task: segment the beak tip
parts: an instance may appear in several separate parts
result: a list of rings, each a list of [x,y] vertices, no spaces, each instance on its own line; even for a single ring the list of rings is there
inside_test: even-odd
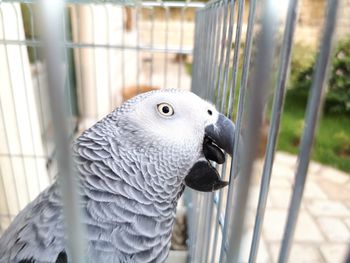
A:
[[[221,115],[220,113],[217,121],[215,125],[213,124],[207,127],[205,131],[208,136],[213,139],[216,144],[232,157],[233,153],[234,144],[234,140],[235,126],[233,122],[222,114]]]
[[[218,190],[225,187],[229,185],[229,182],[225,181],[221,181],[221,180],[217,182],[215,186],[214,190]]]

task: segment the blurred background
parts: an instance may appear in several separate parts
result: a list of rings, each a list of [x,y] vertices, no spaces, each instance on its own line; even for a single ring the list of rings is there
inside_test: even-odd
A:
[[[194,57],[196,11],[206,6],[206,2],[188,1],[150,1],[117,3],[101,1],[66,1],[62,20],[64,24],[64,54],[66,63],[62,63],[61,69],[64,75],[65,94],[67,103],[65,107],[72,139],[125,101],[139,93],[157,89],[170,88],[190,90]],[[55,160],[56,148],[53,138],[53,131],[47,85],[40,25],[36,3],[31,1],[1,1],[0,9],[0,234],[22,208],[51,183],[57,171]],[[323,114],[318,126],[307,182],[291,254],[289,262],[343,262],[350,242],[350,17],[350,0],[339,0],[339,4],[329,79],[324,101]],[[305,111],[324,26],[327,0],[304,0],[300,2],[292,48],[291,63],[271,182],[271,188],[267,203],[265,220],[257,262],[277,262],[279,250],[293,186],[298,153],[305,125]],[[245,237],[247,246],[242,249],[242,261],[248,257],[259,193],[259,188],[271,117],[273,92],[272,83],[266,102],[266,109],[263,119],[258,157],[255,162],[247,213]],[[233,51],[237,41],[238,7],[229,11],[234,17],[232,42],[224,43],[232,50],[227,67],[232,71],[235,53],[238,58],[236,86],[241,82],[246,34],[251,1],[243,1],[242,21],[238,53]],[[180,203],[172,244],[175,262],[185,261],[188,254],[187,208],[192,201]],[[288,8],[288,0],[275,1],[278,30],[275,43],[273,70],[277,72]],[[212,231],[207,242],[213,252],[200,262],[217,261],[221,244],[214,243],[215,231],[222,238],[220,230]],[[235,121],[237,110],[239,88],[222,96],[233,96],[233,113],[227,112]],[[254,39],[259,36],[260,17],[258,8]],[[222,1],[220,20],[225,19],[223,10],[229,7],[229,1]],[[216,229],[214,215],[210,213],[211,219],[208,225]],[[233,75],[229,72],[229,84]],[[257,63],[252,56],[251,64]],[[214,95],[211,99],[216,104]]]

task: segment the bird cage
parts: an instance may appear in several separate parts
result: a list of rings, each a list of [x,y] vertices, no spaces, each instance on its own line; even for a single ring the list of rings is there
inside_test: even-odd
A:
[[[188,232],[186,257],[189,262],[259,262],[259,249],[264,218],[290,64],[298,12],[299,0],[290,1],[283,12],[278,8],[283,1],[263,0],[217,0],[206,3],[194,1],[31,1],[12,0],[0,2],[0,132],[0,233],[4,231],[14,217],[21,210],[52,182],[59,170],[63,175],[64,205],[77,206],[73,168],[69,156],[69,142],[84,130],[136,94],[152,90],[171,88],[190,90],[214,104],[216,108],[236,123],[233,158],[228,157],[225,164],[215,166],[222,178],[229,181],[229,187],[213,193],[199,193],[189,190],[185,191],[183,205],[187,220]],[[299,149],[298,162],[294,172],[294,184],[279,252],[278,262],[286,262],[291,249],[305,184],[310,156],[326,83],[339,0],[328,0],[325,8],[324,23],[312,85],[305,116],[305,125]],[[81,254],[79,216],[67,209],[67,219],[72,240],[69,246],[78,259]],[[249,200],[253,180],[258,180],[259,190],[252,210]],[[265,118],[271,115],[265,138],[263,131]],[[257,169],[259,153],[262,170]],[[245,223],[251,219],[253,223],[250,229]],[[265,140],[263,151],[258,147]],[[274,261],[268,257],[265,262]]]
[[[64,4],[62,15],[62,36],[65,49],[63,55],[65,60],[60,69],[63,73],[69,128],[72,138],[110,112],[124,101],[139,93],[162,88],[174,88],[190,90],[191,80],[187,65],[192,63],[192,53],[194,26],[193,20],[195,9],[204,5],[200,3],[154,2],[134,3],[108,2],[81,2],[69,1]],[[36,1],[10,1],[1,3],[1,74],[2,134],[1,139],[2,173],[6,182],[2,185],[3,203],[4,207],[1,211],[2,216],[11,218],[50,183],[56,172],[54,162],[56,151],[53,136],[54,127],[50,114],[50,106],[46,81],[47,69],[44,64],[43,45],[40,35],[40,23],[38,15],[38,7]],[[8,224],[8,219],[4,219],[3,228]]]

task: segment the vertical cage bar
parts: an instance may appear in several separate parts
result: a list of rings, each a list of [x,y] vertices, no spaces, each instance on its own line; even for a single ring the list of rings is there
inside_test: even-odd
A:
[[[39,99],[38,100],[40,116],[41,124],[42,124],[44,129],[44,110],[42,100],[43,96],[42,95],[42,86],[40,82],[40,78],[38,74],[36,81],[38,91],[38,95]],[[30,23],[31,40],[34,41],[35,39],[35,31],[34,24],[35,26],[34,19],[34,15],[33,11],[32,4],[27,3],[26,5],[29,11]],[[49,154],[48,145],[48,137],[46,132],[43,133],[44,154],[48,160],[50,158]],[[40,72],[38,65],[38,47],[32,47],[33,52],[34,56],[34,61],[36,72]]]
[[[223,261],[227,239],[228,223],[232,214],[233,206],[233,198],[235,182],[234,178],[238,175],[238,160],[241,153],[239,150],[239,146],[241,142],[240,134],[242,125],[244,104],[246,91],[247,90],[248,78],[250,70],[250,63],[253,40],[253,36],[255,20],[256,6],[256,0],[250,0],[249,12],[248,21],[245,44],[243,64],[242,75],[239,92],[238,108],[236,118],[236,125],[233,157],[231,161],[229,185],[228,193],[225,211],[226,211],[224,220],[223,235],[221,244],[220,257],[220,262],[224,262]]]
[[[235,191],[235,207],[229,212],[233,213],[229,222],[225,220],[225,230],[229,230],[228,237],[228,245],[227,258],[232,262],[238,262],[240,254],[244,224],[246,206],[250,188],[250,183],[252,175],[252,169],[257,151],[257,147],[260,135],[260,130],[262,123],[262,114],[268,91],[269,81],[269,75],[271,77],[272,59],[274,48],[274,37],[277,30],[276,21],[276,17],[274,13],[274,0],[268,0],[264,2],[262,18],[262,31],[257,43],[256,63],[253,72],[251,90],[247,112],[247,122],[245,131],[243,135],[243,140],[246,146],[243,148],[242,171],[241,176],[238,176]],[[226,247],[226,240],[223,240],[222,248]],[[226,227],[229,223],[229,228]]]
[[[282,263],[287,261],[291,247],[299,212],[304,189],[306,180],[308,167],[315,134],[316,127],[320,116],[321,108],[327,81],[328,81],[328,73],[330,57],[337,16],[338,0],[329,0],[327,6],[327,13],[324,27],[324,31],[315,71],[308,101],[305,120],[307,124],[304,129],[298,160],[298,166],[296,171],[294,187],[288,213],[288,217],[283,237],[282,244],[280,251],[278,262]]]
[[[200,92],[200,87],[198,84],[199,82],[198,73],[199,75],[198,68],[200,64],[201,42],[200,40],[202,36],[202,21],[201,17],[202,11],[197,11],[195,18],[195,36],[193,60],[192,69],[192,75],[191,90],[197,94],[201,93]],[[188,262],[195,262],[196,234],[198,233],[196,228],[197,224],[196,215],[196,209],[198,204],[197,199],[197,195],[195,195],[193,191],[190,190],[188,194],[189,194],[190,198],[190,202],[188,205],[188,212],[189,224],[188,222],[189,230],[189,237],[188,241],[189,253]]]
[[[200,12],[202,19],[202,27],[200,41],[200,51],[198,55],[200,59],[200,62],[198,66],[198,89],[200,90],[199,95],[203,96],[202,97],[206,96],[207,89],[206,88],[204,80],[205,78],[204,71],[204,67],[206,62],[205,50],[206,36],[208,28],[205,25],[204,21],[208,19],[208,14],[210,10],[209,9],[205,9]]]
[[[213,62],[214,53],[213,51],[213,47],[215,43],[216,29],[215,31],[216,26],[215,22],[217,21],[216,16],[217,18],[218,10],[214,5],[209,12],[209,18],[205,21],[209,21],[208,22],[207,26],[209,30],[208,39],[208,51],[204,53],[210,55],[205,56],[209,60],[204,64],[207,65],[208,71],[206,75],[207,80],[204,82],[209,83],[209,79],[212,71],[215,70],[215,65]],[[213,201],[214,193],[207,193],[206,196],[207,201],[205,207],[206,212],[204,228],[205,234],[204,240],[206,240],[204,249],[203,250],[203,258],[200,262],[208,262],[209,252],[211,237],[211,230],[213,214],[214,205]],[[213,87],[206,85],[206,99],[210,99],[209,96],[210,92]]]
[[[93,82],[94,83],[93,87],[95,91],[95,119],[96,121],[99,117],[99,101],[98,90],[97,85],[98,87],[97,81],[97,77],[96,58],[96,47],[94,48],[90,48],[91,55],[92,59],[92,64],[93,72],[92,70]],[[96,40],[95,35],[95,11],[96,6],[92,6],[92,4],[87,5],[89,8],[91,17],[90,21],[91,39],[92,44],[96,44],[95,41]]]
[[[180,50],[179,54],[180,54],[179,60],[178,73],[178,89],[181,89],[181,79],[183,63],[183,56],[182,52],[183,48],[183,44],[184,26],[184,18],[186,7],[187,6],[185,6],[181,8],[181,15],[180,32]]]
[[[216,32],[215,27],[216,26],[215,21],[217,20],[215,14],[215,8],[211,8],[213,9],[210,9],[210,16],[208,20],[208,26],[210,33],[210,38],[209,49],[210,51],[208,56],[208,63],[209,71],[207,75],[206,76],[207,79],[206,80],[207,83],[211,83],[210,80],[210,78],[212,74],[213,69],[215,68],[214,57],[214,49]],[[207,90],[206,94],[206,98],[209,99],[210,86]]]
[[[220,190],[219,193],[215,193],[213,200],[214,203],[217,203],[216,208],[216,215],[214,225],[214,234],[212,248],[211,263],[214,263],[215,261],[217,247],[218,237],[219,228],[221,227],[220,224],[221,213],[221,209],[223,197],[223,190]],[[222,170],[221,175],[224,175],[226,172],[226,165],[224,165]]]
[[[151,48],[155,47],[154,46],[154,15],[155,17],[154,7],[152,7],[151,10]],[[153,76],[154,58],[154,52],[151,52],[151,58],[150,75],[150,85],[152,88],[153,82]]]
[[[203,237],[200,241],[203,247],[202,252],[202,259],[198,262],[208,262],[209,246],[211,238],[211,229],[214,203],[212,202],[214,195],[213,193],[206,193],[204,199],[205,200],[202,209],[203,209],[204,219],[202,219],[204,222],[204,233]],[[209,54],[213,53],[211,44],[213,36],[212,30],[215,30],[215,27],[210,28],[208,25],[208,32],[207,36],[208,38],[206,42],[207,46],[205,54]],[[208,69],[210,65],[213,68],[210,70],[216,70],[216,64],[210,64],[210,56],[207,55],[208,61],[204,64]],[[208,99],[209,91],[213,88],[208,84],[207,80],[206,83],[203,83],[207,90],[206,95],[206,99]],[[218,16],[218,12],[214,12],[217,10],[214,6],[210,8],[209,16],[212,16],[211,13],[216,14]],[[226,10],[226,2],[224,2],[222,7]],[[209,76],[210,69],[209,68],[209,72],[204,73]],[[205,21],[210,21],[210,17],[209,19]],[[222,22],[225,23],[225,21]]]
[[[203,233],[203,238],[199,240],[200,243],[202,248],[201,251],[201,256],[199,262],[208,262],[208,249],[210,241],[211,224],[212,218],[213,205],[212,199],[213,193],[205,193],[203,206],[202,207],[204,216],[202,217],[203,223],[203,227],[201,232]]]
[[[125,66],[124,68],[125,62],[125,51],[124,49],[120,51],[121,61],[122,78],[121,76],[122,83],[122,89],[121,87],[122,95],[121,93],[122,99],[124,99],[123,96],[126,82],[125,79]],[[122,15],[122,38],[121,40],[122,46],[125,46],[125,14],[126,10],[127,9],[123,8],[121,13]]]
[[[202,89],[204,89],[205,93],[204,97],[205,99],[209,99],[209,95],[210,87],[207,83],[209,83],[210,76],[215,67],[215,63],[213,63],[213,54],[212,50],[214,41],[215,39],[214,34],[215,36],[215,27],[216,13],[216,9],[214,8],[208,8],[206,11],[208,18],[204,20],[208,21],[208,24],[206,28],[207,32],[207,34],[206,32],[207,38],[203,43],[207,44],[207,49],[200,55],[203,56],[203,61],[202,66],[206,68],[203,72],[203,78],[201,78],[202,84]],[[205,54],[209,54],[210,55],[205,55]]]
[[[234,54],[231,78],[231,82],[230,89],[228,105],[228,116],[231,117],[232,115],[232,111],[234,104],[235,92],[237,81],[238,63],[239,63],[241,36],[242,24],[244,11],[244,7],[245,1],[243,0],[239,0],[238,9],[238,19],[237,23],[235,41]]]
[[[66,63],[65,64],[65,71],[66,77],[64,81],[64,87],[65,89],[68,88],[67,93],[68,96],[67,96],[69,103],[68,107],[70,116],[68,117],[72,117],[73,115],[72,105],[71,102],[72,102],[71,97],[71,92],[70,73],[70,65],[68,57],[68,52],[67,48],[64,48],[64,59]],[[67,36],[66,27],[67,29],[66,20],[66,9],[64,9],[63,12],[62,18],[63,32],[62,37],[63,35],[63,40],[66,45],[67,42]],[[74,131],[74,127],[71,126],[69,121],[69,134],[72,134]]]
[[[201,96],[201,94],[204,94],[205,90],[206,89],[201,88],[202,82],[203,81],[202,76],[202,72],[203,62],[205,58],[206,57],[203,57],[204,52],[203,51],[203,45],[204,41],[205,29],[203,22],[204,18],[206,14],[206,10],[205,9],[197,12],[196,16],[198,17],[199,28],[199,32],[198,37],[196,40],[197,44],[197,49],[198,51],[195,58],[198,61],[195,68],[194,67],[196,79],[194,83],[196,84],[198,92],[197,94]]]
[[[198,40],[200,37],[201,23],[200,25],[201,20],[199,18],[198,12],[196,12],[195,19],[195,26],[194,41],[193,60],[192,67],[192,71],[191,88],[192,92],[194,92],[198,94],[198,88],[197,90],[198,85],[196,85],[196,84],[198,80],[197,71],[199,56],[198,57],[199,47],[199,42]]]
[[[169,28],[169,7],[165,7],[164,6],[165,10],[166,28],[164,29],[166,30],[165,35],[165,47],[166,51],[164,57],[164,87],[162,88],[167,88],[167,84],[168,62],[168,44],[169,32],[168,34]]]
[[[196,16],[195,41],[195,45],[193,61],[192,70],[192,81],[191,86],[192,84],[192,90],[198,94],[200,94],[199,79],[199,68],[201,63],[201,59],[202,59],[200,55],[201,53],[201,45],[202,31],[203,29],[201,15],[202,13],[199,11],[196,12]]]
[[[194,256],[193,260],[194,262],[198,261],[199,263],[198,257],[199,259],[198,253],[200,253],[198,249],[197,245],[199,241],[200,226],[201,226],[200,222],[202,221],[198,220],[201,218],[201,212],[200,208],[202,207],[203,199],[200,194],[196,193],[194,193],[194,194],[196,198],[196,210],[195,216],[197,224],[196,225],[196,236],[195,241],[193,245],[194,249]]]
[[[110,58],[111,56],[110,47],[108,47],[107,50],[107,66],[106,64],[107,70],[107,77],[109,100],[109,110],[112,110],[114,106],[113,97],[113,95],[111,83],[112,83],[111,78],[112,74],[111,73],[111,63]],[[108,8],[105,4],[104,6],[104,10],[106,15],[106,28],[107,26],[106,41],[109,46],[111,43],[110,38],[110,18]]]
[[[195,93],[197,92],[195,85],[194,86],[196,79],[196,74],[195,69],[197,65],[197,55],[196,55],[198,51],[198,40],[197,42],[199,28],[198,27],[198,17],[199,16],[195,15],[195,21],[194,38],[194,44],[193,53],[192,70],[191,87],[191,91]]]
[[[213,201],[214,193],[206,193],[206,201],[204,205],[206,206],[206,210],[204,228],[205,233],[204,236],[203,240],[200,242],[204,243],[202,255],[203,257],[201,261],[199,262],[208,262],[209,256],[209,250],[211,238],[212,222],[214,203]]]
[[[213,80],[214,76],[216,61],[216,48],[215,48],[218,41],[217,39],[217,35],[218,31],[216,30],[219,18],[218,19],[217,12],[219,12],[218,8],[215,8],[211,9],[212,14],[211,15],[211,19],[210,24],[208,21],[208,28],[209,26],[212,33],[212,39],[213,37],[211,44],[212,52],[209,53],[209,72],[206,77],[206,82],[209,83],[209,86],[212,87]],[[212,96],[211,95],[212,89],[208,89],[207,92],[206,96],[208,100],[212,100]],[[205,23],[204,19],[199,20],[203,23]]]
[[[260,187],[259,199],[258,202],[254,228],[249,260],[250,263],[255,263],[258,251],[265,211],[270,183],[271,175],[275,152],[283,106],[286,85],[289,69],[291,57],[293,40],[297,19],[298,6],[299,0],[289,1],[289,4],[287,18],[282,46],[279,66],[278,77],[275,90],[276,90],[274,97],[271,122],[269,131],[266,151],[265,156],[266,156],[264,164]]]
[[[138,5],[135,10],[136,14],[136,40],[137,50],[136,67],[137,67],[136,72],[137,76],[136,74],[137,91],[137,95],[139,93],[140,85],[140,48],[140,36],[139,19],[140,11]]]
[[[218,80],[213,84],[218,87],[218,92],[216,97],[216,101],[217,107],[220,103],[220,101],[224,95],[223,93],[222,95],[222,83],[223,75],[224,71],[222,69],[224,58],[225,51],[225,47],[227,44],[226,40],[227,28],[227,20],[228,10],[227,6],[229,1],[225,0],[223,3],[224,14],[222,22],[223,24],[222,29],[221,42],[220,53],[220,57],[218,73]],[[226,47],[229,48],[231,47]]]
[[[217,64],[218,58],[220,51],[220,43],[221,29],[220,31],[221,26],[223,7],[222,9],[218,2],[213,5],[217,5],[217,8],[214,9],[216,14],[215,24],[214,28],[215,32],[215,38],[216,42],[214,48],[214,58],[212,66],[212,71],[210,77],[209,85],[211,88],[210,98],[214,104],[215,94],[218,88],[218,85],[216,85],[218,77],[218,71]]]
[[[215,32],[217,26],[215,22],[217,22],[219,18],[218,17],[217,7],[216,9],[215,6],[209,6],[207,10],[206,11],[207,16],[204,20],[209,22],[208,25],[205,25],[205,36],[206,38],[204,42],[205,46],[205,48],[202,55],[204,59],[203,60],[203,66],[204,70],[203,70],[201,79],[202,83],[202,88],[204,91],[204,97],[205,99],[209,99],[210,89],[211,91],[211,87],[212,86],[208,85],[210,76],[215,69],[216,65],[215,61],[212,60],[212,57],[207,55],[212,53],[211,46],[212,42],[211,39],[213,36],[213,31]]]
[[[200,205],[200,201],[198,197],[198,195],[193,192],[191,192],[192,197],[193,201],[193,204],[192,217],[194,225],[193,226],[193,233],[191,242],[190,253],[191,262],[196,262],[196,244],[198,232],[198,217],[197,219],[198,213],[198,206]]]
[[[82,48],[78,48],[77,52],[78,58],[79,68],[78,66],[79,74],[79,82],[80,84],[78,88],[79,88],[81,95],[82,98],[80,107],[81,107],[80,115],[84,116],[85,119],[87,111],[87,106],[84,98],[85,96],[85,86],[83,80],[83,58],[82,60],[83,54],[83,50]],[[76,14],[75,14],[77,18],[77,42],[81,42],[82,37],[82,33],[80,29],[81,21],[81,17],[80,15],[82,10],[82,6],[80,4],[74,9]],[[85,125],[84,123],[84,127],[85,129]]]
[[[207,43],[207,39],[209,29],[203,25],[203,26],[200,43],[200,48],[201,52],[199,53],[200,61],[199,65],[198,66],[198,73],[199,87],[201,90],[200,94],[205,94],[206,92],[206,88],[207,87],[203,86],[204,82],[203,80],[205,77],[205,73],[207,70],[207,66],[206,61],[207,57],[204,55],[206,50],[205,48]],[[204,21],[210,18],[209,14],[210,10],[208,9],[204,9],[201,13],[203,17]]]
[[[40,7],[43,29],[44,49],[46,60],[48,85],[49,89],[49,97],[52,117],[54,130],[54,137],[57,148],[57,157],[60,174],[59,178],[60,188],[62,194],[63,210],[66,221],[66,229],[69,252],[72,258],[72,262],[82,263],[86,261],[84,254],[85,246],[83,240],[83,229],[81,217],[81,211],[79,206],[78,185],[77,179],[74,174],[72,158],[70,151],[70,141],[67,124],[65,120],[64,99],[64,85],[61,67],[63,54],[62,46],[62,29],[63,1],[57,0],[48,1],[40,0]]]
[[[221,102],[220,111],[223,112],[224,106],[226,101],[227,81],[229,76],[228,75],[230,63],[230,57],[232,48],[231,48],[233,36],[233,25],[234,21],[235,5],[235,0],[230,0],[230,12],[229,21],[228,34],[227,41],[226,45],[227,45],[226,51],[225,64],[223,76],[223,98]]]
[[[201,231],[201,229],[205,229],[206,221],[208,220],[203,220],[208,212],[206,205],[208,203],[207,196],[203,193],[196,193],[197,199],[198,201],[196,202],[197,206],[197,215],[198,220],[195,243],[192,245],[195,247],[195,251],[193,260],[196,262],[203,262],[203,249],[205,245],[203,241],[206,235],[205,231]],[[202,52],[198,55],[203,59],[208,59],[204,55],[208,51],[209,41],[210,32],[208,27],[203,27],[202,41],[200,41],[201,45],[201,50]],[[202,61],[199,65],[201,67],[199,68],[200,84],[199,88],[203,89],[202,91],[205,95],[207,87],[202,85],[206,84],[201,77],[202,72],[207,72],[208,68],[208,64],[206,60],[204,64]],[[203,13],[204,19],[206,20],[210,19],[210,10],[206,9]],[[202,218],[202,220],[199,219]]]

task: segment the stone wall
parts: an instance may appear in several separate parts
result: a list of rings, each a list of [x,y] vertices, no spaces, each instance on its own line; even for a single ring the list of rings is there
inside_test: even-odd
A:
[[[337,39],[340,39],[344,37],[345,35],[350,36],[350,0],[341,0],[340,3],[340,7],[338,15],[338,22],[336,34]]]
[[[317,47],[319,40],[322,26],[323,27],[325,11],[326,11],[327,0],[300,0],[298,23],[297,25],[295,37],[295,42],[299,42],[305,46]],[[172,38],[178,38],[180,23],[182,17],[184,18],[185,24],[185,28],[190,30],[185,30],[184,43],[190,46],[192,46],[195,9],[189,8],[181,15],[181,8],[173,8],[169,14],[168,18],[171,23],[168,30],[172,32],[168,36]],[[340,3],[338,15],[338,23],[336,33],[336,39],[339,40],[347,36],[350,36],[350,0],[340,0]],[[141,14],[141,19],[144,23],[142,24],[149,24],[146,33],[149,33],[150,23],[152,14],[155,15],[156,26],[155,33],[164,32],[165,28],[165,23],[166,16],[164,8],[156,8],[153,14],[150,9],[142,9]],[[249,0],[246,0],[244,11],[244,16],[243,37],[244,35],[248,18],[249,6]],[[158,41],[165,38],[158,35]],[[176,41],[170,42],[168,43],[176,43]],[[283,25],[280,29],[283,30]],[[245,37],[241,40],[244,41]]]
[[[298,21],[298,25],[296,31],[295,38],[296,42],[301,42],[304,44],[312,46],[316,46],[318,42],[324,21],[324,13],[326,9],[327,0],[305,0],[301,1],[299,9],[300,11]],[[340,4],[339,8],[336,35],[336,39],[339,40],[350,34],[350,0],[340,0]]]

